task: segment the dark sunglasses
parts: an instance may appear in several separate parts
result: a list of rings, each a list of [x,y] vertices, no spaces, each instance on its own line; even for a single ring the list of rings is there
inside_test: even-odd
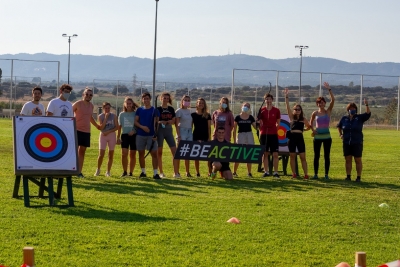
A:
[[[87,96],[93,96],[93,94],[86,94],[88,93],[84,94]]]

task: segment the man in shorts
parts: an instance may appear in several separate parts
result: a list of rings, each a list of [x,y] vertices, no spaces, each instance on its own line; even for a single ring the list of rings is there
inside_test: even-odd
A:
[[[91,88],[86,87],[82,95],[82,100],[79,100],[73,104],[73,111],[76,119],[76,123],[78,144],[78,153],[79,171],[78,178],[84,178],[82,171],[86,149],[90,146],[90,136],[91,122],[99,130],[99,126],[92,116],[94,105],[90,102],[93,96],[93,92]]]
[[[26,103],[24,105],[21,110],[20,115],[29,116],[41,116],[45,115],[45,110],[43,105],[39,102],[42,96],[42,89],[39,87],[34,87],[32,90],[32,96],[33,100]]]
[[[146,177],[145,162],[145,149],[149,150],[152,158],[153,174],[153,179],[161,179],[158,173],[158,163],[157,152],[158,148],[157,139],[157,129],[159,118],[159,113],[157,109],[151,105],[151,97],[150,93],[146,92],[142,94],[141,98],[143,105],[136,110],[135,121],[134,125],[137,129],[136,143],[136,147],[139,154],[139,163],[142,170],[139,177],[142,178]]]
[[[233,176],[231,170],[229,166],[229,162],[221,162],[213,161],[215,162],[210,162],[210,163],[212,167],[212,171],[210,175],[213,180],[214,180],[218,171],[220,172],[222,177],[227,180],[232,180]],[[227,143],[229,142],[225,140],[225,128],[223,127],[218,127],[216,133],[216,139],[211,142]]]
[[[260,130],[261,134],[260,139],[260,144],[265,145],[266,149],[264,155],[264,173],[263,177],[270,176],[269,169],[269,156],[272,152],[273,160],[273,166],[274,172],[273,177],[279,180],[278,167],[279,160],[278,156],[279,148],[279,143],[277,131],[277,128],[280,123],[281,116],[280,115],[280,110],[277,108],[272,106],[273,97],[271,94],[267,93],[264,97],[266,104],[266,106],[262,108],[258,117],[260,125]]]

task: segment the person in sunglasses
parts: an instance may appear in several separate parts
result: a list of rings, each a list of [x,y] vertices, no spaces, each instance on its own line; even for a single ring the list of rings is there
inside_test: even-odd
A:
[[[72,106],[74,114],[76,120],[76,124],[78,144],[78,153],[79,171],[78,178],[84,178],[82,171],[86,149],[90,146],[90,137],[91,123],[98,129],[100,127],[92,116],[94,107],[91,101],[93,96],[93,92],[91,88],[86,87],[82,95],[82,99],[75,102]]]
[[[305,144],[303,134],[303,130],[308,130],[312,128],[308,121],[304,116],[304,114],[301,105],[295,104],[292,113],[289,104],[289,99],[288,95],[289,91],[286,87],[284,93],[285,95],[285,100],[287,112],[290,120],[290,131],[288,149],[289,147],[290,160],[290,164],[293,175],[292,176],[293,179],[297,178],[297,175],[295,166],[296,154],[298,153],[300,157],[302,166],[304,173],[304,180],[309,180],[305,149]]]
[[[311,179],[318,179],[319,162],[320,156],[321,146],[323,145],[324,152],[325,170],[325,174],[324,178],[329,181],[330,157],[330,153],[332,141],[329,128],[331,115],[335,100],[334,96],[330,87],[329,83],[324,82],[324,87],[328,90],[330,97],[330,102],[328,107],[326,110],[326,102],[325,98],[321,96],[317,98],[316,103],[318,110],[314,111],[311,116],[310,124],[313,125],[315,120],[315,128],[312,133],[312,137],[314,137],[313,143],[314,153],[314,175]]]

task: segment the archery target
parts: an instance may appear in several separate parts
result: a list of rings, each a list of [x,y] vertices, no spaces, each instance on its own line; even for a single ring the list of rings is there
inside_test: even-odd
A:
[[[281,152],[288,152],[288,144],[289,140],[286,136],[286,133],[291,130],[290,129],[289,116],[286,114],[282,114],[281,117],[280,123],[278,127],[277,134],[278,132],[279,150]]]
[[[76,172],[78,168],[77,157],[77,150],[75,132],[75,122],[74,118],[49,117],[25,116],[16,116],[14,119],[14,146],[15,168],[16,173],[20,172],[32,171],[36,173],[42,169],[44,175],[49,171],[56,171],[57,174],[63,175],[63,170],[65,173]]]

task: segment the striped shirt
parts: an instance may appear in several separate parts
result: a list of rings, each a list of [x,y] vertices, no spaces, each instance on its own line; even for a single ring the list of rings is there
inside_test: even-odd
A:
[[[318,116],[317,114],[316,119],[316,130],[317,134],[314,137],[314,139],[321,140],[326,139],[330,139],[331,137],[329,128],[330,122],[330,116],[327,115],[329,114],[324,114],[326,115]]]

